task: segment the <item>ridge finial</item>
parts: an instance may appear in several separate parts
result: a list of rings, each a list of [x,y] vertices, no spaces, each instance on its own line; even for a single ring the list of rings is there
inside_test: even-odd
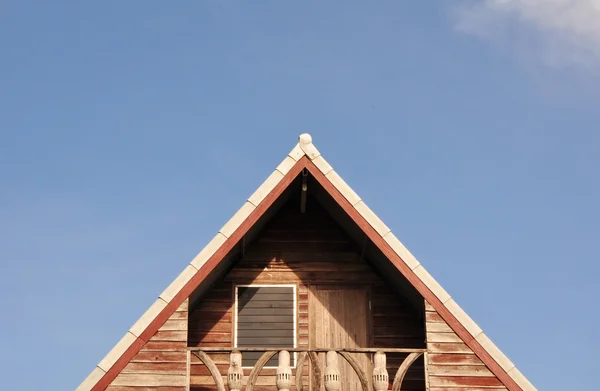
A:
[[[307,133],[304,133],[299,136],[299,143],[305,145],[312,144],[312,139],[311,135]]]

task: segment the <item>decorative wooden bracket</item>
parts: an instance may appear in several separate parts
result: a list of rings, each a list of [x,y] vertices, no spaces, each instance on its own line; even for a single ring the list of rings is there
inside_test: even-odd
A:
[[[277,351],[266,351],[259,359],[253,368],[249,376],[247,385],[246,386],[246,391],[252,391],[258,378],[260,372],[266,364],[274,355],[278,353]]]
[[[415,352],[409,354],[404,360],[398,369],[394,378],[392,387],[392,391],[400,391],[402,383],[407,371],[412,364],[424,353],[421,352]]]
[[[296,390],[299,391],[303,391],[303,378],[302,374],[304,363],[307,357],[308,353],[307,352],[303,352],[298,355],[296,365],[296,371],[295,378]]]
[[[202,361],[209,371],[215,382],[218,391],[225,391],[223,380],[220,373],[218,369],[212,360],[205,352],[201,351],[193,351],[192,353]]]
[[[362,391],[369,391],[369,383],[366,375],[359,362],[352,356],[347,352],[340,351],[339,353],[350,365],[354,370],[358,377],[362,387]]]
[[[249,375],[245,391],[253,391],[256,382],[260,373],[268,361],[276,354],[280,353],[279,365],[277,372],[277,390],[288,391],[291,384],[291,370],[289,366],[290,351],[299,351],[296,367],[295,382],[297,391],[303,391],[303,383],[302,372],[304,364],[307,358],[311,361],[312,379],[314,390],[320,390],[323,374],[317,353],[323,349],[306,350],[294,349],[278,351],[261,348],[242,348],[238,350],[227,348],[213,348],[206,351],[230,351],[230,365],[227,378],[230,391],[237,391],[241,389],[243,374],[241,366],[242,359],[240,351],[258,351],[263,350],[264,352],[254,366]],[[362,391],[371,391],[367,375],[361,365],[351,353],[366,353],[370,351],[375,351],[375,367],[373,373],[373,385],[375,391],[381,391],[383,382],[387,383],[389,378],[385,367],[386,357],[384,352],[376,349],[332,349],[327,352],[327,368],[326,375],[337,374],[337,354],[343,357],[353,369],[358,377],[362,387]],[[410,352],[398,369],[393,380],[392,391],[400,391],[405,376],[408,369],[423,353],[425,349],[381,349],[396,352]],[[191,351],[208,369],[216,385],[218,391],[226,391],[221,374],[211,358],[201,349]],[[329,382],[330,391],[335,391],[336,382]]]

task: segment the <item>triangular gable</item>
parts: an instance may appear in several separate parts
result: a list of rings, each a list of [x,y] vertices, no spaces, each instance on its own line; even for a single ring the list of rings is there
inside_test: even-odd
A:
[[[494,344],[395,236],[391,231],[367,206],[333,169],[314,146],[310,135],[304,134],[299,137],[299,142],[278,167],[245,203],[242,207],[221,229],[209,244],[200,252],[113,348],[75,391],[103,391],[162,325],[207,277],[300,173],[306,169],[386,257],[415,288],[464,343],[469,347],[499,380],[511,391],[532,391],[536,389],[518,370],[515,366]]]

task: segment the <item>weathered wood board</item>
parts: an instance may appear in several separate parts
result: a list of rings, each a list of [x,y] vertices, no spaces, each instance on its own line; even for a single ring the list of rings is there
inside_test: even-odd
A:
[[[427,368],[430,391],[450,391],[454,390],[467,391],[496,391],[507,390],[504,386],[467,345],[463,343],[460,339],[429,303],[425,302],[427,342]]]
[[[187,338],[188,316],[188,301],[186,300],[172,315],[111,383],[106,391],[187,391]]]

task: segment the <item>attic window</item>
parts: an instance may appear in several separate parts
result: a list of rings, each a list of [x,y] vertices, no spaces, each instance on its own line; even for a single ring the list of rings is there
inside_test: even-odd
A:
[[[253,285],[251,286],[236,286],[235,297],[235,347],[296,348],[296,285]],[[253,367],[263,352],[244,352],[242,366],[247,367]],[[277,367],[277,354],[266,365],[266,367]],[[292,353],[290,365],[294,367],[295,357]]]

